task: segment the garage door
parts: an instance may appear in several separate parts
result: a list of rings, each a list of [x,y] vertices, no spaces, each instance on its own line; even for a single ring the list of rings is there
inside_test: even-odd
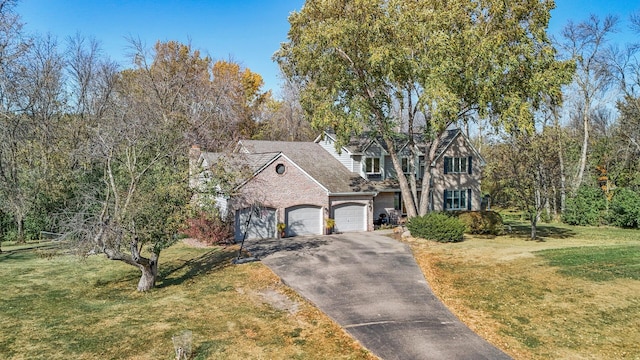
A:
[[[364,204],[344,204],[333,207],[333,217],[335,221],[335,231],[340,232],[367,231],[366,222],[366,215],[365,211],[366,207]]]
[[[287,236],[308,235],[317,235],[322,234],[322,224],[323,220],[322,215],[322,208],[320,207],[305,205],[288,208],[285,212]]]
[[[251,214],[251,221],[248,228],[246,239],[261,239],[274,238],[276,235],[276,213],[275,209],[267,208],[261,208]],[[251,208],[246,208],[236,211],[235,232],[235,237],[236,241],[241,241],[247,228],[247,221],[251,212]]]

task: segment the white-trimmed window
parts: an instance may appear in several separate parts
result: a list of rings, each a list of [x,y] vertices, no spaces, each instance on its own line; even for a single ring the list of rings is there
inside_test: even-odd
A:
[[[379,174],[381,173],[380,168],[380,158],[375,157],[377,158],[366,158],[365,161],[365,172],[368,174]]]
[[[453,210],[471,210],[471,189],[466,189],[462,190],[444,190],[444,211]]]
[[[455,173],[467,173],[471,174],[471,157],[444,157],[444,174]]]

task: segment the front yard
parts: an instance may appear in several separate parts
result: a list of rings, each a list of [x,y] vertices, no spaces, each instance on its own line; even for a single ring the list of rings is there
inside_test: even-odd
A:
[[[435,292],[465,323],[482,336],[517,359],[640,359],[640,250],[640,231],[609,228],[587,228],[562,225],[541,226],[544,241],[526,241],[528,230],[523,224],[514,224],[511,234],[494,238],[466,236],[464,242],[445,244],[410,238],[406,240],[410,245],[418,262]]]
[[[282,284],[272,272],[260,263],[232,266],[229,261],[237,254],[237,248],[193,248],[179,243],[164,251],[160,259],[161,280],[157,288],[145,294],[135,291],[139,275],[138,269],[96,256],[81,260],[47,246],[28,250],[3,244],[4,253],[0,254],[0,277],[2,284],[0,303],[0,359],[176,359],[172,337],[181,338],[191,350],[191,359],[369,359],[373,358],[333,322]]]

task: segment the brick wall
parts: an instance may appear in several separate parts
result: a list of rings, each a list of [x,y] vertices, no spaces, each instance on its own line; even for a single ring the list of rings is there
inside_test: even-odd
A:
[[[328,217],[328,192],[309,177],[300,169],[290,162],[284,157],[280,157],[247,183],[240,189],[241,194],[234,199],[232,206],[234,210],[247,207],[257,203],[277,210],[277,222],[285,222],[285,208],[297,205],[315,205],[323,208],[323,216]],[[276,167],[280,164],[285,165],[285,170],[283,174],[277,174]]]

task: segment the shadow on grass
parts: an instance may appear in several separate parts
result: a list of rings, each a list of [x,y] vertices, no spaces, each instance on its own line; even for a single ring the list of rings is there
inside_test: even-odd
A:
[[[160,281],[157,287],[160,288],[177,285],[181,284],[188,280],[231,265],[231,260],[236,256],[237,252],[222,248],[218,248],[210,251],[198,257],[191,259],[180,264],[171,263],[165,264],[160,268],[159,277]]]
[[[537,226],[537,237],[536,241],[543,241],[547,238],[554,239],[566,239],[577,235],[577,233],[568,228],[546,224]],[[531,225],[527,223],[505,223],[506,228],[510,227],[511,230],[509,234],[514,237],[530,240],[531,232]]]

